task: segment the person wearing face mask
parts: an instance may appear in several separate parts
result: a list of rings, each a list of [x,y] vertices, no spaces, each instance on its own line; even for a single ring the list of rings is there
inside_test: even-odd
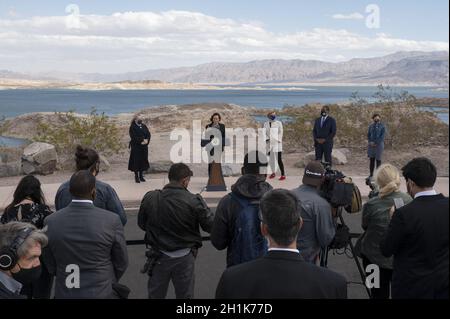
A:
[[[398,209],[391,211],[391,220],[387,231],[380,245],[382,254],[386,257],[393,257],[393,269],[391,293],[393,299],[449,299],[449,198],[435,192],[434,186],[437,175],[436,167],[428,158],[414,158],[401,169],[406,182],[408,192],[414,200]]]
[[[302,226],[302,221],[298,199],[290,191],[282,189],[276,189],[268,192],[262,197],[260,204],[260,231],[270,244],[266,255],[257,259],[227,269],[222,275],[216,290],[216,299],[273,299],[277,298],[292,299],[347,299],[347,281],[345,277],[330,270],[312,265],[304,260],[296,246],[296,238]]]
[[[334,118],[329,115],[330,110],[329,106],[326,105],[321,108],[321,116],[315,120],[313,131],[314,144],[315,150],[315,161],[322,161],[322,157],[324,157],[326,162],[332,165],[332,156],[333,140],[336,134],[336,122]]]
[[[385,133],[386,129],[383,123],[381,123],[381,119],[379,114],[375,114],[372,116],[373,122],[368,129],[368,156],[370,160],[370,173],[369,178],[372,178],[375,167],[375,161],[377,169],[381,164],[382,156],[384,148],[384,143]]]
[[[270,160],[269,160],[272,173],[269,177],[269,179],[275,178],[276,174],[276,168],[279,167],[281,175],[279,179],[281,181],[286,179],[283,161],[282,160],[282,148],[283,130],[283,126],[282,122],[276,119],[276,112],[270,112],[267,116],[269,120],[264,123],[264,130],[266,137],[267,147]]]
[[[130,156],[128,166],[128,170],[133,171],[135,175],[135,182],[138,183],[146,181],[144,177],[144,171],[149,170],[148,151],[148,147],[151,138],[151,134],[147,126],[143,122],[142,118],[139,114],[133,117],[129,130],[129,134],[131,139],[129,144],[130,152]]]
[[[214,113],[210,118],[210,123],[206,125],[205,130],[205,135],[206,139],[209,139],[211,143],[215,137],[220,137],[219,145],[211,148],[208,154],[210,158],[210,163],[208,163],[208,176],[211,177],[212,163],[213,157],[217,161],[221,161],[221,155],[214,157],[215,149],[219,150],[223,153],[224,152],[225,142],[226,127],[221,121],[222,119],[220,113]],[[217,130],[219,131],[213,131],[213,129]]]
[[[46,203],[44,195],[42,191],[40,182],[34,175],[28,175],[20,180],[14,193],[12,202],[6,207],[0,221],[4,224],[17,221],[31,223],[39,229],[43,228],[45,218],[53,212]],[[36,282],[24,285],[22,288],[21,294],[26,295],[30,299],[48,299],[50,296],[52,285],[52,278],[44,265],[42,268],[42,273]]]
[[[68,206],[47,217],[44,222],[48,228],[47,233],[50,242],[43,252],[43,259],[50,273],[55,276],[55,299],[110,299],[115,298],[114,287],[125,272],[128,266],[128,256],[123,226],[118,215],[97,207],[93,203],[96,197],[95,178],[89,170],[82,170],[73,174],[70,180],[69,188],[72,196],[72,201]],[[71,264],[75,268],[67,268]]]
[[[127,221],[127,217],[122,204],[116,192],[113,187],[106,183],[101,181],[96,178],[96,197],[94,200],[94,206],[107,210],[116,214],[120,217],[122,224],[125,225]],[[87,170],[91,172],[93,176],[97,176],[100,171],[100,158],[98,154],[94,149],[77,145],[75,155],[76,171]],[[70,192],[70,184],[68,180],[59,187],[55,197],[55,207],[57,211],[68,206],[72,200],[72,196]]]
[[[41,253],[41,249],[47,245],[48,241],[47,237],[42,230],[38,230],[33,224],[14,221],[0,226],[0,299],[24,299],[28,297],[20,294],[23,285],[28,285],[38,280],[41,275],[41,264],[40,259]]]
[[[148,287],[148,299],[165,299],[169,283],[172,281],[177,299],[192,299],[194,295],[194,284],[195,260],[198,250],[202,245],[202,237],[199,229],[210,233],[213,221],[213,215],[203,199],[199,194],[193,194],[187,189],[193,173],[185,163],[176,163],[170,167],[168,175],[169,183],[161,190],[149,191],[142,200],[138,215],[138,226],[145,231],[145,243],[151,247],[146,254],[148,260],[143,272],[149,274]]]

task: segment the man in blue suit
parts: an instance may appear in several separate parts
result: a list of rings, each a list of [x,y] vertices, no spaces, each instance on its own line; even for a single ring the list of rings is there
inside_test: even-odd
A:
[[[322,107],[321,113],[321,117],[317,118],[315,121],[313,132],[315,151],[315,159],[321,161],[323,154],[325,158],[325,162],[332,164],[332,157],[331,157],[333,145],[333,139],[336,133],[336,123],[335,119],[329,116],[330,107],[326,105]]]

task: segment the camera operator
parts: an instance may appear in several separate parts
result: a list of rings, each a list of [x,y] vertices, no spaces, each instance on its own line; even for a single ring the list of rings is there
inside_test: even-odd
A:
[[[392,275],[393,261],[393,257],[387,258],[381,254],[380,243],[384,235],[388,228],[390,220],[390,211],[395,207],[399,207],[412,201],[412,198],[407,194],[400,191],[400,174],[395,166],[388,164],[384,164],[379,167],[375,173],[375,180],[379,190],[379,194],[364,204],[362,212],[362,227],[365,232],[358,240],[356,247],[359,257],[361,257],[365,268],[370,264],[375,264],[379,266],[380,270],[380,288],[371,288],[371,294],[373,299],[389,299],[390,293],[390,284]]]
[[[333,217],[332,208],[325,198],[320,195],[320,188],[324,181],[325,170],[321,163],[317,161],[313,161],[308,163],[305,169],[302,181],[302,185],[292,191],[300,201],[302,206],[301,215],[304,223],[299,233],[297,241],[297,246],[303,258],[307,261],[313,263],[317,263],[318,261],[321,248],[326,248],[333,240],[336,232]]]

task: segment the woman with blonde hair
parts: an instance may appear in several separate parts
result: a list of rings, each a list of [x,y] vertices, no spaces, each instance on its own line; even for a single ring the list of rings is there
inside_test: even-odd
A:
[[[394,166],[390,164],[383,164],[375,171],[375,181],[379,190],[378,196],[374,197],[364,204],[362,212],[362,227],[365,231],[363,235],[359,238],[357,245],[357,250],[363,261],[364,269],[370,264],[378,265],[380,272],[380,284],[379,288],[371,288],[371,298],[378,299],[389,299],[390,293],[390,284],[392,275],[393,263],[393,259],[384,257],[380,250],[380,243],[389,225],[391,217],[391,213],[395,208],[408,203],[413,199],[407,194],[400,191],[400,186],[401,182],[399,170]]]

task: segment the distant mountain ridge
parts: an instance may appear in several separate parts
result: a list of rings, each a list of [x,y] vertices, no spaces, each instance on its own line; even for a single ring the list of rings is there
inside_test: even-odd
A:
[[[381,57],[367,58],[357,58],[344,62],[335,63],[313,60],[283,60],[279,59],[250,61],[246,63],[221,63],[217,62],[204,64],[192,67],[183,67],[168,69],[146,70],[147,71],[112,74],[86,73],[65,73],[56,72],[30,76],[33,80],[39,77],[49,79],[58,79],[68,81],[91,82],[106,82],[154,80],[181,83],[272,83],[335,84],[377,84],[381,83],[393,85],[428,85],[449,87],[449,51],[424,52],[417,51],[399,52]],[[0,79],[6,71],[0,71]]]

